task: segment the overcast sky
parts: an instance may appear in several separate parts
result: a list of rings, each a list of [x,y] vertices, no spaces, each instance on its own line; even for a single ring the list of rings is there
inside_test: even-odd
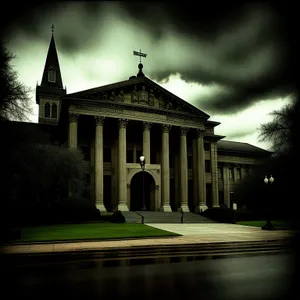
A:
[[[170,5],[166,3],[146,4],[131,4],[123,2],[103,2],[95,3],[68,2],[34,7],[22,7],[22,11],[6,27],[5,37],[8,42],[8,49],[17,56],[13,63],[22,82],[35,89],[37,80],[40,84],[51,35],[51,24],[55,25],[55,37],[63,80],[63,84],[67,86],[67,92],[71,93],[127,79],[137,73],[138,58],[133,55],[133,50],[141,50],[149,55],[143,61],[145,75],[171,92],[194,105],[211,116],[210,120],[222,122],[215,130],[216,134],[225,135],[227,140],[246,142],[267,149],[270,144],[258,142],[258,129],[261,124],[271,120],[269,112],[280,108],[291,101],[294,90],[293,81],[289,74],[290,60],[290,46],[286,34],[287,30],[286,22],[279,8],[275,9],[265,4],[244,4],[238,7],[233,7],[228,5],[218,6],[220,13],[216,13],[211,7],[204,8],[187,5]],[[31,120],[37,123],[37,107],[33,92],[32,97],[34,112]]]

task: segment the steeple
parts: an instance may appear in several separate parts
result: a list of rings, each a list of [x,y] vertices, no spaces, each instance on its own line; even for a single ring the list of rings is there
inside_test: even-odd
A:
[[[48,87],[54,87],[63,89],[63,85],[61,73],[59,63],[56,47],[54,37],[54,26],[53,24],[51,28],[52,30],[52,34],[51,39],[48,50],[46,61],[42,78],[41,86]]]
[[[37,83],[36,92],[36,102],[39,106],[39,115],[38,122],[46,124],[58,124],[60,118],[60,114],[62,102],[62,96],[66,94],[66,89],[63,88],[63,85],[59,62],[53,33],[54,27],[52,24],[52,34],[48,51],[41,83],[39,86]]]

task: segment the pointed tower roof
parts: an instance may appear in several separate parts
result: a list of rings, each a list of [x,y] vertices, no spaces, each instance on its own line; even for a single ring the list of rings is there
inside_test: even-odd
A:
[[[52,24],[52,33],[51,40],[49,45],[47,57],[42,78],[41,86],[63,88],[63,84],[62,79],[59,63],[56,47],[54,38],[54,34],[53,31],[54,27]],[[55,71],[55,78],[56,78],[55,82],[52,82],[48,80],[48,71],[52,69],[56,70]]]

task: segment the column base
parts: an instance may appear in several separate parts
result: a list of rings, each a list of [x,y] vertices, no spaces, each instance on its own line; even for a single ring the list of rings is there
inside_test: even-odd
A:
[[[196,213],[200,213],[203,212],[208,209],[207,205],[200,205],[195,208]]]
[[[170,206],[171,205],[163,205],[162,207],[161,205],[160,211],[165,212],[172,212],[172,210]]]
[[[182,207],[178,209],[180,210],[178,211],[189,212],[190,212],[188,205],[184,204],[180,206]]]
[[[118,205],[118,210],[123,211],[129,211],[128,207],[126,203],[121,203],[119,204]]]
[[[96,208],[100,211],[101,215],[105,214],[103,215],[107,214],[107,211],[104,205],[105,204],[99,204],[101,203],[97,204],[96,203]]]

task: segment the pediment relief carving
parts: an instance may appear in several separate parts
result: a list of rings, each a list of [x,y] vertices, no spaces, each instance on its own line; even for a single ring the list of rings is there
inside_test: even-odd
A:
[[[115,90],[113,91],[101,92],[88,95],[86,98],[92,100],[108,100],[116,102],[124,102],[125,97],[124,92],[123,90]]]
[[[147,105],[145,106],[155,107],[173,112],[182,112],[191,113],[195,114],[195,111],[174,97],[157,88],[151,86],[146,83],[141,83],[128,86],[111,90],[95,92],[85,96],[80,97],[90,100],[98,100],[111,101],[117,103],[124,103],[126,100],[126,103],[138,104]]]

